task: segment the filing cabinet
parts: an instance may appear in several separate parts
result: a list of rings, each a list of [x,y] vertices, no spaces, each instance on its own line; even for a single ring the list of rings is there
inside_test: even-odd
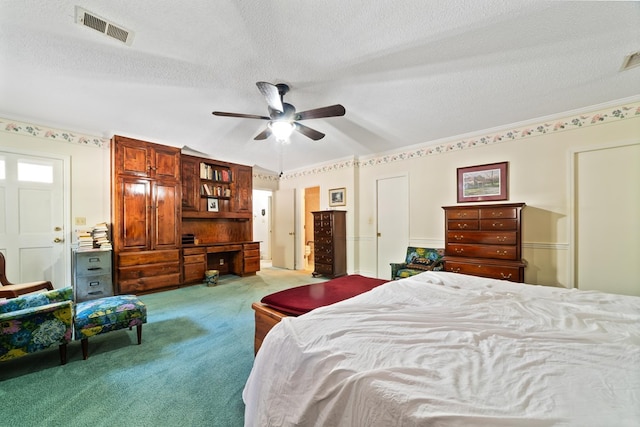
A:
[[[114,295],[112,279],[112,250],[98,249],[85,249],[83,250],[74,250],[72,254],[72,265],[74,297],[75,303]]]

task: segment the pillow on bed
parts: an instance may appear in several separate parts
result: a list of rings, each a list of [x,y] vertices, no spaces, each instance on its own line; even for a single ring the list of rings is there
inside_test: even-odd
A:
[[[431,270],[435,263],[435,261],[427,258],[421,258],[417,257],[412,260],[412,262],[407,265],[407,268],[422,270]]]
[[[355,274],[344,276],[327,281],[291,288],[268,295],[261,299],[261,303],[265,304],[275,309],[289,314],[300,315],[319,307],[329,305],[352,297],[368,291],[384,283],[388,283],[388,280],[367,277]]]

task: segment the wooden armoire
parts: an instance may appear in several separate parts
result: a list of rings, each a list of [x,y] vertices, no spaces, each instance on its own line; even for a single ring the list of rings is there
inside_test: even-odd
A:
[[[119,294],[144,292],[179,284],[181,279],[180,253],[181,233],[181,149],[114,135],[111,146],[111,157],[112,179],[111,186],[114,263],[114,287]]]

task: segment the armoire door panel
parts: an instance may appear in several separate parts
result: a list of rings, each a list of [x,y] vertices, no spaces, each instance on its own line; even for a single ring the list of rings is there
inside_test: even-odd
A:
[[[117,202],[120,207],[119,212],[118,230],[119,238],[115,240],[121,250],[140,249],[148,249],[150,245],[148,232],[149,220],[149,213],[151,205],[150,192],[150,183],[146,180],[123,178],[119,179],[118,183],[120,196]]]

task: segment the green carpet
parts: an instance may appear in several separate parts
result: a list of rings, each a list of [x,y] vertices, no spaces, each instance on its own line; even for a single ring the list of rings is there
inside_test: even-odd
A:
[[[255,276],[243,278],[231,275],[223,276],[216,287],[196,285],[175,290],[140,296],[148,310],[148,323],[143,326],[142,346],[136,345],[135,329],[115,331],[89,339],[89,360],[83,361],[79,342],[70,343],[68,350],[68,364],[60,367],[57,347],[0,364],[0,426],[110,426],[119,425],[154,426],[243,426],[244,408],[241,393],[253,363],[254,318],[251,303],[270,293],[291,287],[324,280],[314,278],[307,272],[265,268]]]

